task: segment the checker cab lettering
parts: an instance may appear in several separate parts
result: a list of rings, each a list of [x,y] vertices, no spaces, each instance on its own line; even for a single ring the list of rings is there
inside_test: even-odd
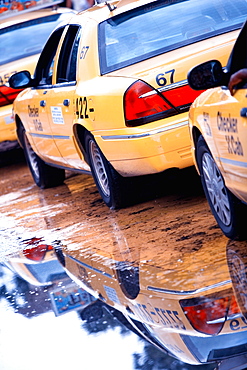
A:
[[[230,114],[227,116],[223,116],[221,112],[217,112],[217,126],[219,131],[227,133],[225,135],[226,144],[227,142],[228,153],[240,156],[244,155],[243,151],[243,147],[241,142],[239,138],[239,136],[233,135],[238,133],[238,122],[237,118],[233,118]]]
[[[238,123],[237,118],[232,118],[230,114],[226,117],[223,116],[221,112],[218,112],[217,115],[217,126],[219,131],[222,131],[230,133],[237,133],[238,131]]]
[[[28,113],[29,117],[38,117],[39,115],[39,108],[34,106],[35,107],[31,107],[29,104],[28,106]]]

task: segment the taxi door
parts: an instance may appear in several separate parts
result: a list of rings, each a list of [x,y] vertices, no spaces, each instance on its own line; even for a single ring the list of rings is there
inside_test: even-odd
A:
[[[55,79],[49,99],[47,102],[47,107],[49,114],[49,121],[52,134],[57,147],[63,158],[69,165],[71,167],[84,170],[89,170],[88,165],[83,161],[81,159],[76,148],[76,144],[74,139],[73,126],[74,114],[75,110],[74,103],[74,97],[76,86],[76,78],[77,64],[78,50],[81,34],[81,27],[78,25],[70,25],[68,28],[59,52],[59,54],[56,66],[56,72]]]
[[[53,84],[52,83],[54,71],[56,53],[59,45],[59,43],[64,31],[64,27],[61,27],[51,35],[44,48],[40,56],[35,73],[35,80],[37,85],[30,91],[31,97],[27,102],[29,131],[29,137],[33,146],[38,154],[47,162],[56,163],[60,164],[61,160],[61,155],[54,141],[49,122],[49,110],[48,101],[52,93]]]
[[[212,128],[214,141],[217,152],[217,160],[220,164],[222,169],[225,174],[224,176],[227,182],[228,187],[232,188],[236,188],[236,182],[241,183],[241,178],[247,178],[246,161],[247,163],[247,104],[246,89],[238,89],[232,97],[228,89],[217,88],[216,92],[213,100],[219,102],[218,104],[209,104],[210,108],[208,111],[210,122],[214,121]]]

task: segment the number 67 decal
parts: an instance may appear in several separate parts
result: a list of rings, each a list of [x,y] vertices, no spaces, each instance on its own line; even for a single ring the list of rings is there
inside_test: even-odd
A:
[[[174,77],[175,69],[171,69],[173,70],[166,71],[165,73],[161,73],[156,76],[156,83],[160,86],[164,86],[168,83],[166,82],[173,83],[174,81]],[[170,81],[167,81],[168,80]]]
[[[89,49],[89,46],[83,46],[80,53],[80,59],[85,59],[87,53]]]

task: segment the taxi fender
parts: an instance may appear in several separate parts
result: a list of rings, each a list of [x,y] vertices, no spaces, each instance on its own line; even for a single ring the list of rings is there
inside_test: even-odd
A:
[[[224,172],[221,163],[218,159],[220,157],[219,154],[218,148],[215,142],[214,133],[214,126],[217,122],[213,122],[218,118],[216,117],[212,117],[210,109],[207,109],[207,105],[203,102],[216,101],[221,98],[218,96],[223,94],[221,88],[216,88],[207,90],[200,95],[193,103],[190,109],[189,116],[191,137],[192,141],[192,153],[197,170],[198,170],[198,165],[196,159],[196,148],[198,139],[200,135],[202,135],[219,168],[221,172]],[[195,110],[198,111],[196,115],[194,114]],[[200,111],[198,112],[199,107]]]

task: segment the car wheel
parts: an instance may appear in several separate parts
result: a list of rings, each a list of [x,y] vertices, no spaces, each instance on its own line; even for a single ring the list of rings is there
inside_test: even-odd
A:
[[[93,322],[94,322],[101,319],[104,315],[103,307],[103,303],[101,301],[97,300],[87,306],[82,310],[79,313],[80,316],[83,321],[87,321],[88,323]]]
[[[212,212],[218,224],[225,235],[232,239],[240,239],[245,238],[247,233],[244,226],[244,221],[247,209],[246,205],[244,205],[229,191],[225,185],[224,180],[219,170],[205,141],[201,135],[197,144],[196,158],[200,173],[203,188]]]
[[[37,155],[34,151],[27,137],[26,133],[25,128],[21,125],[18,130],[18,134],[20,141],[22,144],[26,160],[33,178],[36,184],[41,188],[47,188],[56,186],[60,185],[64,182],[65,176],[65,170],[53,167],[48,165],[40,158]]]
[[[247,319],[247,268],[246,241],[238,242],[240,241],[229,241],[227,248],[227,260],[228,264],[234,292],[237,302],[243,316]]]
[[[99,192],[102,198],[106,204],[109,208],[114,209],[121,208],[127,205],[129,200],[128,195],[129,179],[124,178],[119,174],[117,172],[107,160],[101,151],[92,135],[86,133],[85,141],[86,153],[87,153],[89,165],[95,182]]]

